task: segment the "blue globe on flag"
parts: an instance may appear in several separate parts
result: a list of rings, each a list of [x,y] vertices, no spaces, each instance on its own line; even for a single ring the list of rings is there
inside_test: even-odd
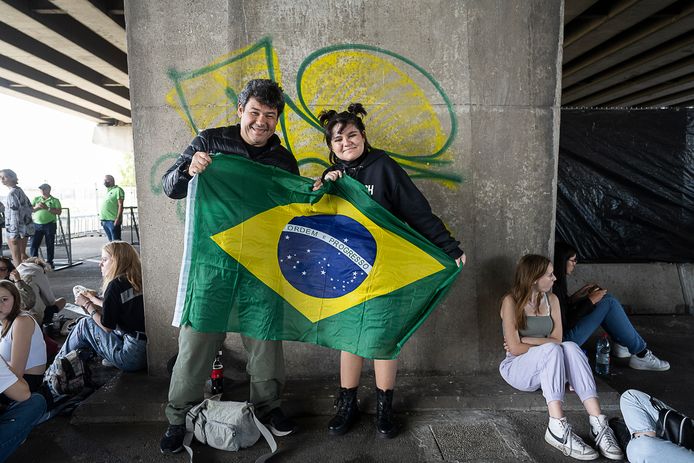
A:
[[[370,272],[374,263],[376,254],[376,242],[371,234],[365,227],[355,220],[343,215],[317,215],[294,217],[284,228],[278,244],[278,261],[283,276],[293,287],[307,295],[319,298],[336,298],[348,294],[356,289],[366,278]]]

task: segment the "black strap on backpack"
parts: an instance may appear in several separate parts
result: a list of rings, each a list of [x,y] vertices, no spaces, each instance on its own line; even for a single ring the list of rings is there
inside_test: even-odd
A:
[[[694,425],[692,419],[673,409],[663,402],[652,397],[650,401],[659,414],[656,430],[657,437],[667,440],[690,450],[694,450]]]

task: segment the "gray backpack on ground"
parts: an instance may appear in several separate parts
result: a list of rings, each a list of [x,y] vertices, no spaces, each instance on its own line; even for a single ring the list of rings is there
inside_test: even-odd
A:
[[[64,357],[54,361],[44,374],[44,381],[55,398],[64,395],[76,394],[82,391],[86,386],[90,385],[90,372],[81,356],[81,350],[73,350]]]
[[[201,443],[220,450],[234,451],[254,445],[262,435],[270,447],[272,453],[263,456],[257,460],[262,462],[277,451],[277,445],[270,431],[257,418],[254,413],[252,404],[245,402],[221,401],[219,394],[203,401],[188,412],[186,418],[186,434],[184,440],[184,446],[190,456],[191,463],[193,459],[193,452],[190,446],[193,436]]]

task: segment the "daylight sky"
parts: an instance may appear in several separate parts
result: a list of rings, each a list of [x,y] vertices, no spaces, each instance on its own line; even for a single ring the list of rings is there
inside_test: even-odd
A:
[[[45,182],[51,184],[53,195],[60,198],[62,193],[75,200],[73,206],[79,210],[81,202],[91,205],[97,203],[88,199],[103,189],[103,178],[105,174],[113,174],[117,182],[124,155],[118,151],[92,144],[92,133],[96,123],[66,113],[0,93],[0,137],[4,147],[0,156],[0,168],[9,168],[15,171],[19,178],[19,186],[23,188],[30,198],[38,194],[38,185]],[[7,191],[5,187],[0,184],[0,197],[4,197]]]

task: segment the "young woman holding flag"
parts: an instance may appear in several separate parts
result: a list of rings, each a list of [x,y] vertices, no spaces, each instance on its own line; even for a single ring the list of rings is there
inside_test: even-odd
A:
[[[465,254],[439,218],[433,214],[429,203],[404,170],[382,150],[371,147],[367,140],[365,126],[362,119],[367,113],[360,103],[349,104],[347,111],[338,112],[334,110],[324,111],[318,117],[324,132],[326,142],[330,150],[329,159],[332,164],[315,183],[314,190],[320,188],[324,181],[336,181],[344,175],[348,175],[365,185],[373,199],[401,220],[405,222],[448,254],[459,266],[465,264]],[[346,433],[359,417],[357,393],[364,358],[342,350],[340,361],[340,378],[341,385],[336,403],[337,413],[328,426],[330,434],[340,435]],[[377,394],[377,415],[376,426],[379,436],[387,438],[395,437],[399,429],[392,416],[393,391],[397,372],[397,360],[374,359]]]

